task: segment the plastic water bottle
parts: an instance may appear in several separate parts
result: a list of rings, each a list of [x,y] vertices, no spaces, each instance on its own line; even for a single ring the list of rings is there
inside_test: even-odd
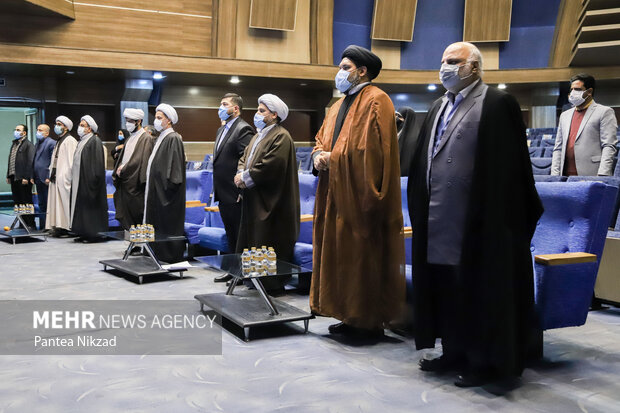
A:
[[[132,225],[130,228],[129,232],[130,234],[130,241],[132,242],[136,242],[136,233],[137,233],[135,225]]]
[[[249,264],[251,260],[251,255],[248,249],[246,247],[243,251],[241,255],[241,259],[243,264]]]
[[[149,224],[147,226],[148,237],[148,241],[154,241],[155,239],[155,231],[153,225]]]

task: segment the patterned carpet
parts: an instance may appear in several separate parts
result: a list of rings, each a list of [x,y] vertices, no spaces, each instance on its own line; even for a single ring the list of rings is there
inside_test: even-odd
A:
[[[545,332],[545,360],[525,371],[522,379],[511,387],[490,386],[474,389],[459,389],[452,384],[454,377],[423,374],[416,365],[424,353],[415,351],[413,340],[392,334],[380,342],[364,343],[338,341],[327,334],[327,327],[334,320],[323,318],[311,320],[309,333],[304,335],[300,322],[290,327],[259,330],[249,344],[227,331],[222,331],[223,355],[210,356],[0,356],[0,412],[146,411],[269,412],[591,412],[620,412],[620,309],[591,312],[586,326]],[[120,241],[83,245],[67,239],[20,242],[16,245],[0,240],[0,300],[131,299],[191,299],[195,294],[224,291],[225,286],[211,282],[215,272],[200,268],[192,268],[185,279],[160,279],[140,285],[131,280],[103,272],[98,259],[120,256],[126,245]],[[290,293],[281,299],[308,311],[307,296]]]

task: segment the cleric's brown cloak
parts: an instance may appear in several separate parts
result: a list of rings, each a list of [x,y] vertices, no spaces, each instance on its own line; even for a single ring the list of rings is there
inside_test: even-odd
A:
[[[276,124],[258,144],[247,168],[255,186],[242,190],[242,215],[236,251],[240,252],[245,248],[268,246],[274,247],[277,257],[285,261],[292,262],[294,245],[299,235],[300,213],[299,185],[295,150],[293,141],[287,130]],[[246,161],[259,134],[256,134],[248,144],[238,164],[238,170],[246,170]]]
[[[351,105],[333,149],[332,140],[337,117],[344,98],[333,105],[316,137],[315,151],[331,151],[329,170],[320,172],[315,204],[313,236],[313,271],[309,305],[315,313],[333,317],[353,326],[363,328],[382,328],[388,323],[399,318],[405,301],[404,242],[401,232],[403,224],[401,200],[399,153],[394,108],[387,94],[370,84],[362,89]]]
[[[114,194],[114,202],[116,210],[116,218],[124,229],[128,229],[133,225],[138,225],[143,223],[144,206],[144,200],[146,181],[146,172],[149,158],[154,146],[154,140],[145,130],[141,135],[133,138],[138,140],[132,155],[129,160],[123,167],[119,177],[116,172],[118,168],[122,163],[126,145],[123,147],[117,160],[112,174],[116,190]]]

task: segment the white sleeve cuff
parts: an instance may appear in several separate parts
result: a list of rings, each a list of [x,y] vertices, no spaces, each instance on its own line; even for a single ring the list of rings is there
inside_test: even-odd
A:
[[[244,170],[242,173],[242,178],[247,188],[251,188],[255,186],[255,184],[250,175],[248,170]]]

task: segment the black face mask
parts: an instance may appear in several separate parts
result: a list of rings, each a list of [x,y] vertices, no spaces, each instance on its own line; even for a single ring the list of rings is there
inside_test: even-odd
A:
[[[396,122],[397,130],[400,131],[404,123],[404,120],[400,119],[401,118],[396,118]]]

